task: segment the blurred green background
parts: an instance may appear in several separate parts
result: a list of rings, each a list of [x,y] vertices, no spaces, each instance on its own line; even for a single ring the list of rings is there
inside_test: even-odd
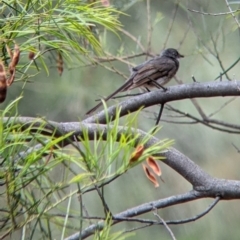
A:
[[[227,68],[240,57],[240,34],[232,15],[208,16],[188,11],[187,8],[204,12],[217,13],[229,11],[224,1],[213,0],[207,1],[166,1],[150,1],[151,21],[153,25],[151,45],[151,53],[157,54],[164,48],[172,47],[179,48],[180,53],[186,56],[181,61],[177,77],[185,83],[192,83],[192,75],[200,82],[213,81],[222,71],[217,60],[210,51],[214,52],[216,47],[223,66]],[[42,116],[48,119],[61,122],[68,121],[78,121],[84,118],[85,112],[95,104],[95,99],[109,94],[121,85],[125,80],[121,75],[109,71],[101,66],[88,66],[84,63],[77,62],[73,65],[65,64],[63,75],[59,76],[56,69],[56,63],[49,58],[51,69],[49,76],[44,70],[22,88],[24,84],[19,82],[12,85],[8,92],[7,100],[1,105],[2,109],[11,101],[22,93],[24,97],[19,103],[19,114],[23,116]],[[238,135],[230,134],[211,129],[200,124],[174,124],[163,121],[159,124],[163,127],[157,137],[175,139],[175,147],[202,167],[207,172],[214,177],[239,180],[240,156],[232,145],[233,143],[240,148],[240,140]],[[106,188],[107,201],[114,214],[142,203],[189,191],[191,187],[182,177],[161,163],[165,183],[161,183],[159,188],[155,189],[151,183],[147,180],[140,165],[131,170]],[[170,227],[178,240],[199,239],[216,239],[220,240],[231,239],[240,239],[240,231],[239,227],[240,217],[239,201],[221,201],[210,213],[196,222]],[[124,28],[140,41],[146,49],[148,30],[146,1],[119,1],[109,1],[120,10],[125,10],[126,15],[121,15],[120,20]],[[118,36],[103,30],[99,32],[104,50],[114,55],[129,55],[142,52],[136,43],[119,31]],[[157,211],[164,220],[174,220],[188,218],[202,212],[214,200],[210,199],[206,199]],[[236,124],[240,123],[239,99],[236,99],[214,116],[216,119]],[[171,239],[165,228],[161,226],[153,226],[136,231],[136,235],[130,239]],[[213,112],[230,98],[219,98],[197,99],[199,104],[207,115]],[[158,111],[157,106],[142,111],[138,128],[148,131],[152,128],[155,122],[153,113]],[[102,212],[101,202],[95,194],[88,194],[85,198],[87,207],[91,209],[90,214],[96,215]],[[170,103],[173,107],[200,117],[190,100]],[[129,75],[129,65],[119,62],[113,62],[107,66],[113,66],[127,76]],[[240,80],[240,62],[227,73],[232,80],[236,79]],[[135,65],[147,59],[143,56],[130,59],[131,63]],[[140,225],[134,223],[125,223],[115,228],[133,228]],[[165,110],[162,119],[179,120],[169,115],[176,115]],[[234,9],[239,8],[240,3],[229,5]],[[153,213],[148,213],[144,218],[154,218]],[[177,84],[173,79],[168,85]],[[78,203],[76,199],[75,205],[78,209]],[[117,102],[112,100],[109,105]],[[224,75],[222,81],[227,81]]]

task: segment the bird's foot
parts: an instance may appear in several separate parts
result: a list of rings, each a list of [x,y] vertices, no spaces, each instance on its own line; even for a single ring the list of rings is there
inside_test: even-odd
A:
[[[168,89],[168,88],[161,86],[161,87],[165,93]]]

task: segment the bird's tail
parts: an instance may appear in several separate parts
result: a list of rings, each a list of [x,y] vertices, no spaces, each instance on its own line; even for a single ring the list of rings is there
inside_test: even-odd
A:
[[[132,84],[132,77],[130,78],[120,87],[111,94],[102,100],[106,101],[107,101],[113,97],[118,93],[124,91],[126,91]],[[87,112],[86,115],[88,115],[95,111],[102,105],[102,101],[101,102]]]

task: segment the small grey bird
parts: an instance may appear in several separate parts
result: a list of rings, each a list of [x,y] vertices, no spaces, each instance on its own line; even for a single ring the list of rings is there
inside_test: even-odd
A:
[[[172,48],[167,49],[162,51],[160,55],[153,58],[133,68],[132,69],[131,76],[127,79],[125,83],[115,91],[103,100],[107,101],[118,93],[129,90],[139,87],[143,87],[149,91],[148,89],[154,87],[160,88],[171,80],[177,72],[179,67],[179,63],[178,58],[183,58],[184,56],[180,54],[177,50]],[[102,104],[102,102],[99,103],[85,114],[90,114],[99,108]]]

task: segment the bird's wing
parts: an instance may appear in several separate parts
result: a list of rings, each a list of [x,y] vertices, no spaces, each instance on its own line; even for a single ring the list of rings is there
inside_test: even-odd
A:
[[[133,84],[131,87],[131,89],[138,87],[150,81],[151,80],[157,80],[161,78],[174,76],[176,72],[178,69],[178,64],[176,64],[176,62],[169,58],[168,58],[159,57],[154,59],[154,61],[150,61],[146,64],[139,68],[137,72],[133,78]]]
[[[150,63],[153,62],[155,58],[158,58],[156,57],[151,59],[150,59],[132,68],[132,72],[136,72],[141,69],[144,65],[148,64],[152,64]]]

